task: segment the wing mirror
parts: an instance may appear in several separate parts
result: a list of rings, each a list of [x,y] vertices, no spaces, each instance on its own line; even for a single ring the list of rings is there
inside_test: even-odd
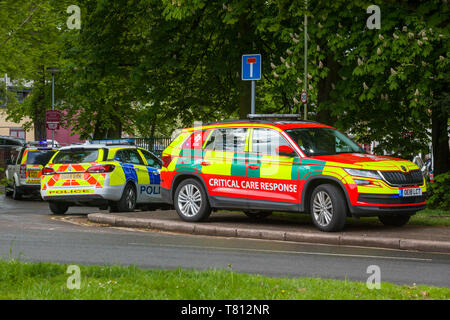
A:
[[[286,145],[281,145],[276,148],[276,152],[277,151],[279,155],[290,156],[295,156],[295,152],[290,146]]]

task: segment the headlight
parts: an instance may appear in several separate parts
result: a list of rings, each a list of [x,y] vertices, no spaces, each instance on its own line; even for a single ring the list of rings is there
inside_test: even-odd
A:
[[[356,169],[344,168],[344,169],[349,175],[359,177],[373,178],[377,179],[381,179],[381,176],[379,175],[377,171],[369,170],[362,170]]]

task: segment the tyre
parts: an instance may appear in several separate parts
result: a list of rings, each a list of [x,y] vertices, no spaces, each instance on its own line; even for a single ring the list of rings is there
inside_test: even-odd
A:
[[[244,211],[244,212],[250,219],[255,220],[260,220],[264,219],[272,214],[272,212],[270,211],[248,210],[250,211]]]
[[[319,230],[327,232],[334,232],[342,230],[345,225],[347,214],[347,204],[343,193],[337,186],[330,184],[324,184],[316,187],[312,194],[310,204],[310,210],[314,224]]]
[[[204,220],[208,218],[211,213],[211,208],[208,201],[207,195],[201,183],[194,179],[186,179],[181,182],[176,189],[174,199],[174,203],[175,209],[182,220],[190,222],[195,222]]]
[[[68,211],[69,205],[65,203],[59,202],[49,202],[49,207],[52,213],[58,215],[62,215],[66,213]]]
[[[125,187],[122,195],[120,200],[118,202],[110,204],[110,212],[130,212],[134,210],[136,206],[137,196],[136,190],[133,184],[129,183],[128,183]]]
[[[381,215],[378,217],[379,219],[384,225],[389,226],[400,227],[405,225],[410,219],[410,215],[408,214],[404,214],[400,215],[396,214],[393,214],[389,215]]]
[[[13,193],[13,189],[8,185],[9,186],[5,187],[5,196],[10,197],[12,197]]]
[[[15,200],[21,200],[22,198],[22,194],[19,190],[14,181],[13,185],[12,198]]]

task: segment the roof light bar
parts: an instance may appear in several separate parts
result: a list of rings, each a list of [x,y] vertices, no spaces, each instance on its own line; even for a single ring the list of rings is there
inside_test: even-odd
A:
[[[87,143],[92,144],[111,145],[135,145],[134,139],[127,138],[125,139],[114,139],[96,140],[91,140],[87,141]]]

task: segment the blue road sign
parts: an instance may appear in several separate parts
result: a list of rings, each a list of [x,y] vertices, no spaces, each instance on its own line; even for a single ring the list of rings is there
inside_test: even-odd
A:
[[[242,70],[241,77],[242,75],[242,80],[260,80],[261,78],[261,55],[259,54],[249,54],[247,55],[243,55],[242,58]]]

